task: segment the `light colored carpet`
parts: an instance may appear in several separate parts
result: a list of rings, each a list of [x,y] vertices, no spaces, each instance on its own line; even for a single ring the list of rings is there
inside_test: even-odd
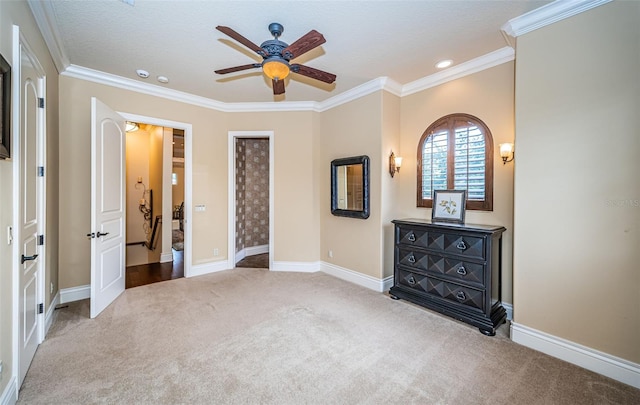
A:
[[[475,328],[427,310],[323,274],[282,273],[251,269],[237,269],[194,278],[173,280],[127,290],[95,320],[88,319],[88,300],[73,303],[59,311],[45,342],[39,348],[19,395],[19,404],[381,404],[579,404],[640,403],[639,390],[515,344],[508,339],[508,325],[503,325],[495,337],[484,336]]]

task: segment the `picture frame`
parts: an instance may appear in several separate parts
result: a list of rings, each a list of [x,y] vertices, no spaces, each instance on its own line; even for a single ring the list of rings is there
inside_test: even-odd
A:
[[[432,210],[432,222],[444,222],[464,224],[467,190],[434,190]]]
[[[1,113],[0,118],[0,159],[7,159],[11,157],[10,141],[11,137],[11,67],[1,54],[0,57],[0,109]]]

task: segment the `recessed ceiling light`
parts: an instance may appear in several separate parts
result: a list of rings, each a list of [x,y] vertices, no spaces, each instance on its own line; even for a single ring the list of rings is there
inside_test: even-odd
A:
[[[137,69],[139,70],[136,70],[137,75],[141,78],[145,78],[145,79],[149,77],[149,72],[146,71],[142,69]]]
[[[158,82],[163,83],[168,83],[169,81],[169,79],[167,77],[163,76],[157,76],[157,78]]]
[[[451,64],[454,62],[451,60],[442,60],[435,65],[437,68],[442,69],[451,66]]]

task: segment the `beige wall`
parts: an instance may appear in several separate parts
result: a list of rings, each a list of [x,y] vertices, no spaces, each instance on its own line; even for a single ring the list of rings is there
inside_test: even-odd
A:
[[[504,166],[499,155],[499,143],[513,142],[514,136],[514,62],[509,62],[441,85],[415,94],[403,97],[401,101],[401,126],[400,149],[396,154],[403,157],[403,164],[400,172],[395,177],[399,184],[396,214],[404,218],[431,218],[431,208],[416,208],[417,160],[417,145],[423,133],[431,123],[443,116],[453,113],[468,113],[481,119],[491,131],[494,143],[494,176],[493,211],[466,211],[466,223],[501,225],[508,229],[503,235],[503,255],[502,298],[503,302],[512,303],[512,242],[514,229],[513,222],[513,162]],[[516,151],[520,147],[516,144]]]
[[[139,209],[139,202],[143,197],[148,200],[148,196],[144,194],[145,188],[149,189],[149,133],[144,130],[138,130],[138,131],[127,133],[126,140],[126,243],[144,241],[148,238],[145,232],[145,221],[143,213]],[[126,265],[129,266],[149,263],[149,256],[147,247],[139,245],[126,246]],[[140,176],[142,179],[142,183],[136,182]]]
[[[50,304],[58,289],[58,131],[58,107],[57,103],[58,93],[57,72],[26,1],[0,1],[0,52],[13,68],[17,70],[18,64],[12,58],[13,24],[18,25],[22,34],[45,71],[47,83],[46,88],[46,116],[47,158],[45,173],[47,192],[47,224],[45,238],[46,259],[45,264],[45,311],[49,309]],[[13,246],[7,244],[6,235],[7,228],[13,225],[13,192],[13,160],[0,160],[0,234],[4,235],[0,239],[0,291],[0,359],[3,363],[3,371],[0,383],[0,394],[2,394],[10,380],[15,359],[12,353],[12,336],[14,332],[12,321],[13,306],[12,293],[13,278],[12,265],[17,258],[13,256]],[[51,295],[49,287],[52,282],[55,289]]]
[[[317,207],[312,179],[314,175],[312,112],[252,113],[226,113],[106,86],[77,79],[60,76],[61,131],[69,135],[62,141],[60,170],[62,174],[60,219],[61,233],[69,236],[60,240],[60,284],[64,288],[90,284],[89,263],[91,246],[84,236],[90,224],[89,210],[90,178],[89,99],[94,95],[117,111],[193,124],[193,205],[206,205],[206,212],[193,212],[193,265],[205,264],[226,258],[228,239],[227,227],[228,181],[228,130],[273,130],[275,142],[275,260],[297,262],[319,261],[318,249],[319,245]],[[223,254],[217,257],[212,255],[216,248]]]
[[[274,198],[275,202],[274,213],[275,251],[273,260],[289,262],[315,262],[320,260],[318,248],[319,244],[319,236],[317,230],[320,226],[317,215],[318,203],[314,190],[316,186],[313,181],[314,176],[313,123],[313,112],[267,112],[263,113],[228,113],[228,131],[274,131],[274,143],[275,147],[273,159],[275,163]],[[227,149],[218,151],[220,160],[227,164]],[[226,199],[227,189],[223,191]]]
[[[514,319],[516,323],[635,362],[640,364],[640,182],[638,178],[640,171],[640,114],[640,2],[614,2],[518,37],[516,93],[516,164],[514,266]]]
[[[321,114],[319,139],[321,143],[320,150],[320,236],[321,240],[320,247],[322,261],[377,278],[382,278],[381,243],[381,188],[382,162],[381,151],[382,92],[378,92],[331,109]],[[330,198],[330,163],[334,159],[360,155],[367,155],[370,159],[370,217],[365,220],[331,215]],[[333,253],[333,259],[327,255],[330,249]]]

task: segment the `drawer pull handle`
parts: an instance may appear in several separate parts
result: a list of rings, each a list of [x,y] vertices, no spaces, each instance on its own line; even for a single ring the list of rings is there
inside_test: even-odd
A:
[[[416,262],[415,256],[412,254],[411,254],[408,259],[409,263],[413,263],[412,264]]]
[[[463,240],[461,240],[456,246],[458,249],[463,250],[467,249],[467,247]]]
[[[467,272],[464,266],[460,266],[457,270],[457,274],[464,276],[468,273]]]
[[[459,291],[456,295],[456,298],[460,301],[464,301],[466,298],[466,296],[464,292],[463,291]]]
[[[416,284],[416,281],[414,277],[412,276],[410,276],[408,280],[407,280],[410,285],[412,286]]]
[[[408,240],[412,242],[415,242],[416,240],[415,234],[412,231],[407,237]]]

